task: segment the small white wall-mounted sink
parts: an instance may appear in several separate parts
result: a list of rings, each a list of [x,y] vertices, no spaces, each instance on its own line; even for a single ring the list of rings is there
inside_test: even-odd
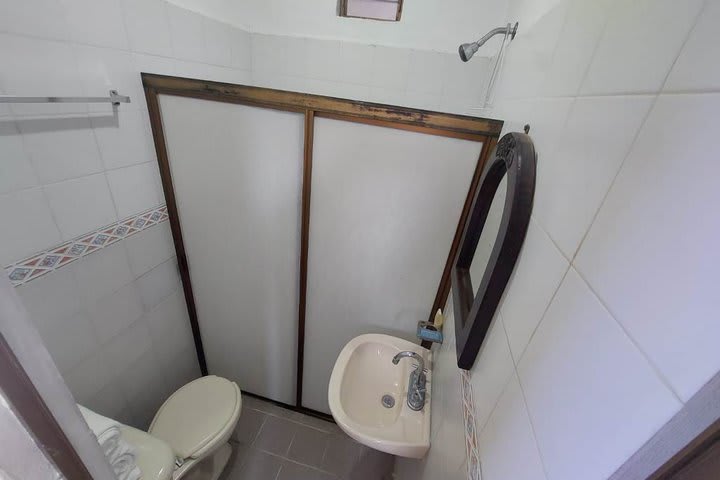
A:
[[[430,447],[431,352],[418,345],[393,336],[378,334],[366,334],[354,338],[343,349],[337,359],[331,376],[328,395],[330,410],[337,423],[346,433],[357,441],[374,449],[402,457],[422,458]],[[413,351],[423,356],[427,370],[426,397],[424,409],[415,412],[407,405],[408,381],[416,363],[412,358],[403,358],[396,366],[392,362],[393,356],[402,351]],[[389,408],[383,405],[382,398],[389,394],[394,400],[394,406]]]

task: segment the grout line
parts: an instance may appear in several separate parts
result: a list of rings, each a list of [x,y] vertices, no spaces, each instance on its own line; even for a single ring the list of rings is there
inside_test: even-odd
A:
[[[520,388],[524,406],[527,417],[530,424],[532,434],[536,449],[538,453],[545,478],[548,479],[550,478],[542,452],[537,437],[536,431],[527,401],[525,392],[519,374],[516,370],[515,374],[517,378],[518,384]]]
[[[522,351],[519,355],[517,362],[515,365],[517,370],[518,365],[522,360],[531,342],[540,326],[544,320],[546,315],[556,296],[564,282],[566,277],[572,266],[571,264],[568,264],[564,273],[557,287],[552,295],[541,316],[540,319],[535,327]],[[512,355],[512,349],[511,352]]]
[[[664,78],[660,88],[654,95],[655,97],[652,102],[637,130],[625,156],[610,184],[601,202],[595,212],[589,226],[586,230],[581,241],[576,249],[570,264],[575,265],[576,258],[586,240],[589,233],[615,184],[620,174],[625,166],[630,155],[633,151],[638,138],[651,114],[656,107],[659,97],[663,94],[663,90],[673,69],[678,60],[698,22],[700,17],[704,11],[707,4],[707,0],[703,4],[699,10],[694,21]]]
[[[669,381],[662,372],[655,364],[644,350],[635,340],[630,334],[623,324],[619,321],[616,315],[611,311],[609,307],[601,298],[588,281],[577,268],[574,268],[575,271],[595,297],[601,305],[613,319],[631,343],[638,351],[661,381],[670,391],[680,404],[684,405],[685,403]]]

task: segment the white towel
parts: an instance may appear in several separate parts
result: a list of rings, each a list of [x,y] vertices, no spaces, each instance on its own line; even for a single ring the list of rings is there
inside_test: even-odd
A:
[[[136,465],[134,448],[121,438],[120,424],[113,420],[98,414],[78,404],[79,408],[88,425],[95,435],[102,450],[118,479],[119,480],[138,480],[142,477],[140,469]]]

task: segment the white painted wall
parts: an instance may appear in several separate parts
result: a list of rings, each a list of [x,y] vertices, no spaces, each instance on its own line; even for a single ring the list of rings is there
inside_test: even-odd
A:
[[[330,39],[368,44],[446,52],[456,52],[459,44],[477,39],[492,28],[503,25],[513,19],[507,17],[508,0],[405,0],[401,22],[389,22],[337,17],[337,0],[316,0],[308,1],[286,0],[170,0],[174,3],[206,15],[217,20],[248,28],[252,32],[308,38]]]
[[[538,180],[533,217],[522,254],[497,316],[472,372],[484,480],[517,479],[606,479],[720,369],[720,354],[712,339],[719,335],[716,271],[720,266],[715,247],[720,239],[720,222],[716,213],[720,195],[711,180],[720,174],[718,149],[710,143],[720,101],[720,72],[713,60],[720,37],[715,26],[720,19],[719,2],[621,1],[553,1],[529,0],[510,2],[522,21],[519,35],[509,49],[493,115],[507,120],[505,131],[518,131],[528,122],[538,153]],[[460,390],[455,388],[452,399],[434,397],[432,448],[424,461],[397,461],[400,479],[467,478],[454,453],[464,448],[459,410],[446,409],[443,405],[459,403]],[[443,364],[455,360],[441,348],[434,381],[455,382],[457,371]]]
[[[4,446],[0,454],[0,478],[10,480],[18,480],[29,478],[59,479],[64,478],[57,470],[40,449],[32,435],[25,428],[10,406],[0,390],[0,440]]]

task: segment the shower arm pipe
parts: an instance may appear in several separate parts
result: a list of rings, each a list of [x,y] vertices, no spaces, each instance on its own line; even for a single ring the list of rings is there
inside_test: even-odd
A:
[[[493,29],[485,35],[475,42],[479,47],[486,43],[489,39],[496,35],[500,34],[504,35],[509,34],[510,38],[514,39],[518,26],[517,21],[514,26],[509,23],[503,27],[498,27]]]
[[[465,43],[459,46],[458,50],[460,57],[463,62],[468,62],[479,49],[483,45],[491,38],[496,35],[503,34],[507,40],[509,36],[510,40],[514,39],[518,28],[518,24],[517,22],[513,25],[509,23],[505,26],[496,28],[492,30],[475,42],[469,43]]]

